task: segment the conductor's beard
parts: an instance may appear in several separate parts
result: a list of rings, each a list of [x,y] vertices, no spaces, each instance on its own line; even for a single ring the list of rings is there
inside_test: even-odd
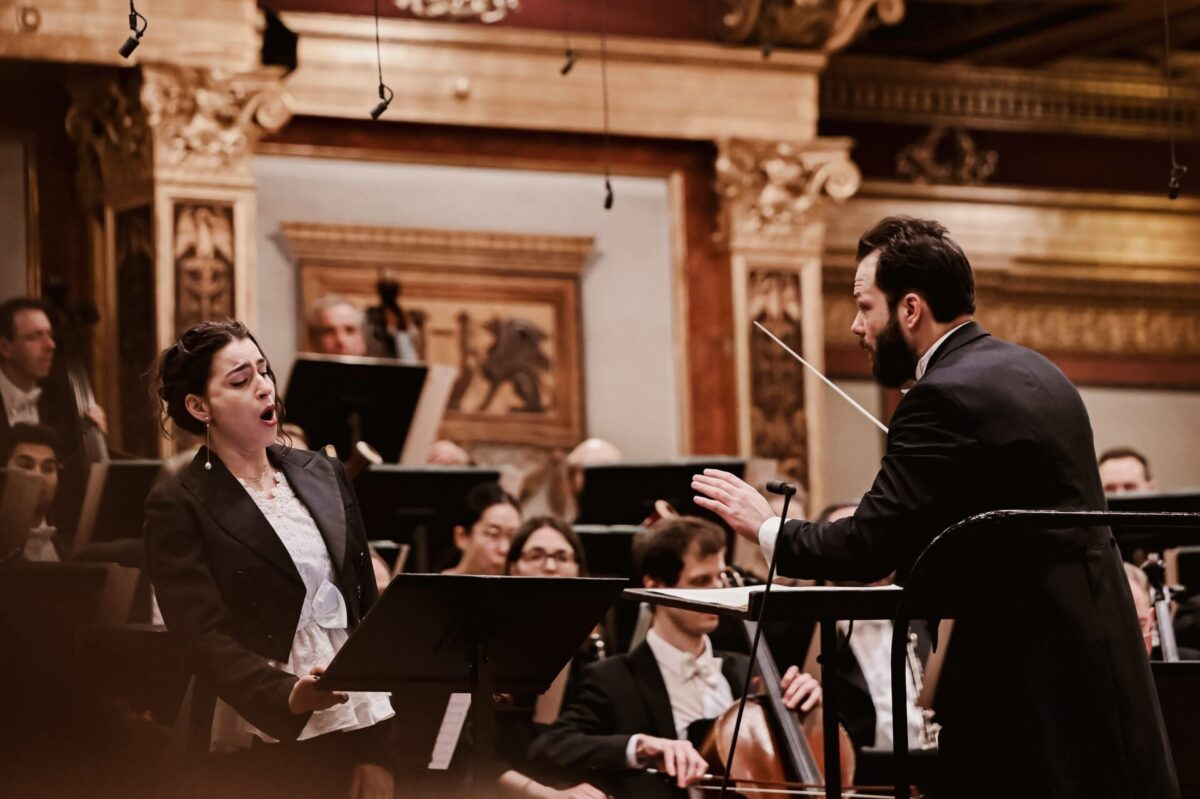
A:
[[[898,388],[914,378],[916,366],[919,359],[912,345],[903,338],[897,314],[893,311],[884,330],[876,337],[875,348],[871,353],[873,361],[872,366],[873,375],[878,383],[887,388]]]

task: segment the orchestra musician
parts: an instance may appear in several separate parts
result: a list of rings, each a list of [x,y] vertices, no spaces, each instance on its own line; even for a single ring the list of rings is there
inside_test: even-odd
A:
[[[386,694],[320,691],[318,677],[378,595],[357,500],[339,461],[277,443],[280,408],[273,371],[252,334],[238,321],[197,324],[161,354],[157,367],[158,392],[165,416],[180,428],[206,437],[206,444],[182,473],[156,488],[146,502],[145,544],[148,569],[168,631],[182,644],[189,669],[217,693],[211,736],[213,786],[237,796],[312,796],[384,799],[393,795],[390,719],[394,714]]]
[[[758,491],[730,474],[711,469],[694,479],[698,505],[717,513],[739,534],[778,554],[781,575],[871,582],[897,569],[900,581],[930,538],[968,516],[995,509],[1106,509],[1088,416],[1077,390],[1050,361],[1036,353],[993,337],[974,320],[974,277],[966,256],[941,224],[902,217],[885,218],[860,239],[853,291],[858,310],[851,329],[870,356],[876,381],[893,388],[914,381],[894,412],[880,471],[852,517],[824,524],[777,519]],[[1043,548],[1022,548],[995,537],[975,541],[979,555],[961,564],[990,602],[977,602],[972,619],[958,619],[939,689],[941,796],[998,796],[1177,797],[1179,791],[1149,666],[1117,546],[1108,528],[1086,528],[1058,536],[1042,530]]]
[[[679,796],[710,769],[694,742],[703,739],[703,726],[723,713],[740,695],[749,663],[745,655],[713,650],[709,637],[719,622],[715,615],[658,606],[645,641],[627,654],[612,657],[585,667],[577,695],[564,706],[556,723],[533,742],[529,755],[532,762],[565,771],[596,785],[615,798]],[[707,520],[683,516],[662,519],[638,539],[634,555],[645,587],[713,588],[723,586],[725,531]],[[780,681],[786,707],[808,711],[820,701],[821,689],[812,677],[791,666]],[[651,766],[671,777],[670,783],[645,772]]]

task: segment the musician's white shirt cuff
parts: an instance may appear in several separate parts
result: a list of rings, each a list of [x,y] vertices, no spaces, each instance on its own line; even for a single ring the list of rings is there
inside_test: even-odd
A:
[[[760,527],[758,533],[758,540],[763,551],[764,557],[769,564],[772,560],[777,539],[781,527],[782,517],[772,517],[764,522]]]
[[[630,738],[627,744],[625,755],[625,762],[628,767],[636,769],[643,767],[637,758],[637,744],[641,734],[633,734]]]

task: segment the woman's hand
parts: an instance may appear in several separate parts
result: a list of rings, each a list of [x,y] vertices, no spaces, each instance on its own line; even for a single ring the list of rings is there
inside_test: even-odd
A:
[[[320,690],[317,686],[319,675],[323,673],[325,667],[317,666],[312,669],[308,675],[299,678],[293,687],[288,700],[289,711],[297,715],[323,710],[338,704],[348,701],[348,695],[344,692]]]
[[[394,793],[394,780],[392,772],[377,764],[365,763],[355,764],[352,774],[351,786],[349,795],[350,799],[393,799]]]

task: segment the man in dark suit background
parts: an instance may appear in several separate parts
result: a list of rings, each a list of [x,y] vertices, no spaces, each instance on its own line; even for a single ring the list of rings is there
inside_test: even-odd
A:
[[[669,797],[683,795],[682,789],[709,769],[693,742],[702,738],[703,728],[740,697],[748,665],[746,655],[713,650],[708,637],[719,621],[717,616],[660,606],[654,610],[654,621],[645,641],[627,655],[616,655],[586,667],[576,697],[564,707],[556,723],[531,745],[530,760],[565,774],[570,782],[587,781],[615,797]],[[646,587],[714,588],[723,585],[725,532],[712,523],[697,518],[683,517],[661,520],[638,540],[634,557]],[[786,705],[807,710],[818,703],[821,693],[816,681],[793,666],[786,671],[781,682]],[[676,778],[670,783],[643,771],[651,766]]]
[[[974,279],[968,260],[941,224],[906,218],[886,218],[860,239],[854,291],[858,312],[851,329],[871,356],[877,381],[892,388],[915,380],[894,413],[880,472],[853,517],[826,524],[776,520],[758,492],[734,476],[710,470],[695,479],[699,505],[718,513],[741,535],[779,553],[778,571],[788,576],[873,581],[896,569],[901,580],[932,536],[965,517],[995,509],[1103,510],[1106,506],[1095,461],[1091,423],[1077,391],[1055,366],[1035,352],[993,338],[974,320]],[[1175,797],[1179,794],[1152,679],[1116,544],[1106,527],[1021,536],[984,531],[958,565],[974,579],[969,617],[959,619],[940,685],[940,777],[946,796],[994,796],[1019,786],[1023,795],[1062,797]]]

